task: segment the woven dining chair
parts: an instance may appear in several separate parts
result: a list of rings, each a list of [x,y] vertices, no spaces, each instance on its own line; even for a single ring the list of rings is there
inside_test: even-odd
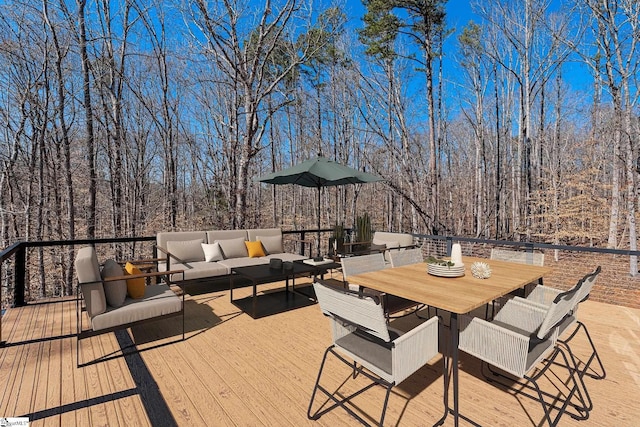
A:
[[[588,299],[591,291],[596,282],[598,276],[601,271],[601,267],[599,265],[594,271],[586,275],[577,282],[572,289],[576,289],[577,293],[574,306],[559,326],[558,335],[558,342],[566,347],[572,362],[573,367],[577,370],[581,379],[585,375],[595,379],[604,379],[606,376],[606,371],[597,351],[594,343],[585,324],[578,320],[577,315],[579,304]],[[538,285],[529,295],[526,299],[517,297],[516,300],[535,305],[541,308],[548,308],[556,297],[564,292],[561,290],[542,285]],[[581,369],[575,354],[570,345],[570,341],[576,336],[582,328],[591,348],[591,353],[586,361]],[[600,372],[593,370],[589,371],[591,365],[594,360],[598,362]],[[588,392],[585,387],[585,392],[588,403],[588,408],[591,409],[593,405]]]
[[[390,393],[392,388],[399,384],[427,363],[438,354],[438,318],[434,317],[405,333],[389,327],[379,298],[327,285],[318,279],[313,285],[321,311],[329,318],[332,334],[332,344],[325,350],[311,397],[307,414],[309,419],[317,420],[326,413],[340,406],[361,423],[368,425],[366,421],[345,404],[354,397],[377,385],[385,386],[386,392],[378,425],[383,425]],[[353,378],[360,374],[372,381],[367,386],[345,397],[340,396],[340,389],[345,383],[341,384],[336,391],[331,392],[320,383],[327,358],[330,353],[353,370]],[[313,404],[318,390],[334,402],[331,406],[325,408],[323,404],[313,413]],[[445,377],[444,383],[446,388],[447,380],[447,370],[443,369]]]
[[[544,418],[550,426],[556,426],[569,406],[576,409],[577,413],[569,413],[573,417],[579,419],[587,419],[589,409],[581,388],[585,386],[573,368],[563,348],[557,344],[558,327],[574,307],[578,296],[578,288],[557,295],[550,305],[545,309],[514,299],[507,301],[491,322],[478,317],[460,316],[460,334],[459,349],[515,377],[526,381],[524,384],[516,381],[517,388],[513,384],[514,379],[490,369],[491,374],[484,376],[491,382],[495,381],[517,393],[522,393],[539,401],[544,411]],[[557,365],[555,361],[561,355],[563,362],[562,367],[566,367],[569,377],[565,384],[571,384],[565,396],[551,395],[552,402],[546,402],[544,396],[550,397],[550,393],[542,391],[538,382],[552,366]],[[536,396],[527,395],[521,386],[527,386],[535,390]],[[556,417],[551,420],[551,412],[554,408],[558,410]],[[506,377],[508,382],[497,381],[499,377]],[[579,399],[579,403],[572,402],[575,395]],[[562,406],[557,406],[558,401]]]
[[[423,262],[422,252],[421,248],[415,248],[398,251],[390,251],[389,256],[392,267],[398,267],[400,266],[414,264]]]
[[[342,269],[345,287],[353,291],[357,291],[365,294],[378,296],[381,300],[387,319],[391,319],[393,314],[403,312],[409,309],[416,308],[408,314],[417,313],[424,306],[420,303],[396,296],[380,292],[359,286],[357,283],[350,283],[349,277],[359,274],[382,270],[386,267],[384,256],[381,252],[380,253],[366,255],[341,258]],[[400,317],[407,314],[402,314]]]

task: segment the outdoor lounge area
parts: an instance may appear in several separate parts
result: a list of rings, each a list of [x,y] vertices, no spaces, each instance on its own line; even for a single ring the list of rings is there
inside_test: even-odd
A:
[[[324,350],[332,342],[327,318],[322,315],[317,304],[255,320],[229,302],[228,287],[192,289],[185,299],[185,340],[181,342],[182,324],[175,317],[84,340],[82,358],[103,357],[103,361],[76,369],[75,339],[75,300],[67,299],[10,309],[2,319],[2,332],[7,344],[0,352],[1,416],[28,416],[33,425],[245,425],[316,425],[321,426],[358,425],[357,421],[340,409],[325,414],[317,421],[309,421],[306,415],[310,397]],[[605,380],[585,379],[595,406],[587,420],[577,421],[565,415],[560,426],[636,426],[640,411],[635,399],[640,389],[640,310],[586,300],[580,307],[580,319],[587,325],[607,371]],[[460,353],[460,411],[467,417],[485,426],[543,426],[543,413],[538,402],[491,385],[481,378],[479,360]],[[384,425],[416,426],[433,425],[442,415],[443,372],[441,356],[437,356],[391,391]],[[370,424],[380,417],[384,388],[376,387],[355,398],[351,408]],[[346,382],[352,375],[350,368],[329,359],[323,381],[329,385],[345,384],[344,395],[362,385],[360,378]],[[421,321],[414,315],[392,321],[392,326],[407,331]],[[571,343],[577,356],[588,354],[588,344],[581,335]],[[283,283],[274,283],[260,288],[263,293],[282,288]],[[239,296],[252,294],[249,286],[235,290]],[[556,381],[553,367],[545,381]],[[134,340],[140,352],[132,352],[130,346]],[[450,415],[443,425],[454,425]]]

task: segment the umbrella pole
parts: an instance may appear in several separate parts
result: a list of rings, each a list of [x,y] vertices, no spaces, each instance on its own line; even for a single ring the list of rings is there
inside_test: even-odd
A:
[[[321,214],[321,210],[320,206],[321,200],[321,188],[322,187],[318,186],[318,193],[317,197],[318,205],[317,227],[318,225],[317,238],[317,255],[315,256],[319,257],[321,256],[320,247],[321,246],[320,241],[320,234]]]

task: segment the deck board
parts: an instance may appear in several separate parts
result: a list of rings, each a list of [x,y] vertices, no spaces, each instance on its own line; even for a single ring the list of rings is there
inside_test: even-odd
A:
[[[348,426],[359,425],[342,410],[334,410],[316,421],[307,420],[306,413],[310,394],[324,350],[330,341],[328,322],[314,305],[255,320],[240,312],[229,301],[227,290],[187,295],[186,341],[181,341],[181,319],[175,318],[143,325],[125,332],[119,339],[112,333],[82,341],[81,361],[108,356],[116,357],[80,368],[76,367],[76,340],[71,336],[76,330],[75,300],[70,299],[49,304],[36,304],[8,310],[2,321],[3,335],[9,344],[0,350],[0,417],[29,416],[33,426],[62,425],[159,425],[156,412],[169,411],[164,425],[195,426]],[[640,310],[587,301],[580,307],[579,318],[587,324],[607,369],[606,380],[585,379],[595,405],[588,420],[577,421],[565,416],[560,426],[635,426],[640,415],[637,399],[640,391]],[[460,361],[460,406],[463,413],[482,425],[503,426],[538,426],[542,419],[542,411],[538,403],[489,384],[479,376],[479,361],[463,354]],[[431,425],[442,415],[442,356],[437,356],[427,365],[394,389],[389,402],[385,425],[409,426]],[[355,399],[353,409],[372,423],[379,415],[384,393],[381,388],[375,388]],[[322,384],[334,389],[351,377],[349,368],[330,358]],[[580,334],[571,342],[578,356],[584,358],[588,349],[586,339]],[[120,345],[133,339],[140,351],[120,358]],[[396,328],[407,329],[419,321],[414,315],[395,321]],[[347,382],[341,391],[346,393],[365,383],[361,377]],[[248,295],[248,288],[233,291],[236,298]],[[454,425],[450,416],[445,425]]]

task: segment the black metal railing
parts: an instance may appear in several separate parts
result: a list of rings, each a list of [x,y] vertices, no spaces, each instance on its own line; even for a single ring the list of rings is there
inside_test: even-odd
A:
[[[27,263],[28,257],[27,253],[29,249],[40,248],[67,247],[71,248],[82,245],[111,245],[134,244],[155,241],[155,236],[139,237],[90,239],[65,240],[30,242],[18,242],[0,252],[0,279],[2,283],[2,300],[6,306],[21,306],[26,304],[26,298],[28,287]],[[416,241],[429,242],[440,246],[439,250],[444,255],[449,255],[453,242],[466,243],[471,245],[504,246],[526,251],[545,250],[586,252],[636,257],[640,256],[640,251],[634,251],[622,249],[612,249],[584,246],[556,245],[543,243],[485,239],[456,236],[413,234]],[[297,236],[300,254],[311,254],[314,249],[314,240],[318,232],[317,228],[316,229],[292,230],[283,231],[283,235],[290,235]],[[151,253],[144,254],[154,258],[158,257],[154,245],[149,245]],[[324,236],[334,231],[330,228],[318,230]],[[630,275],[634,275],[634,271],[630,271]],[[139,253],[144,250],[138,249]]]

